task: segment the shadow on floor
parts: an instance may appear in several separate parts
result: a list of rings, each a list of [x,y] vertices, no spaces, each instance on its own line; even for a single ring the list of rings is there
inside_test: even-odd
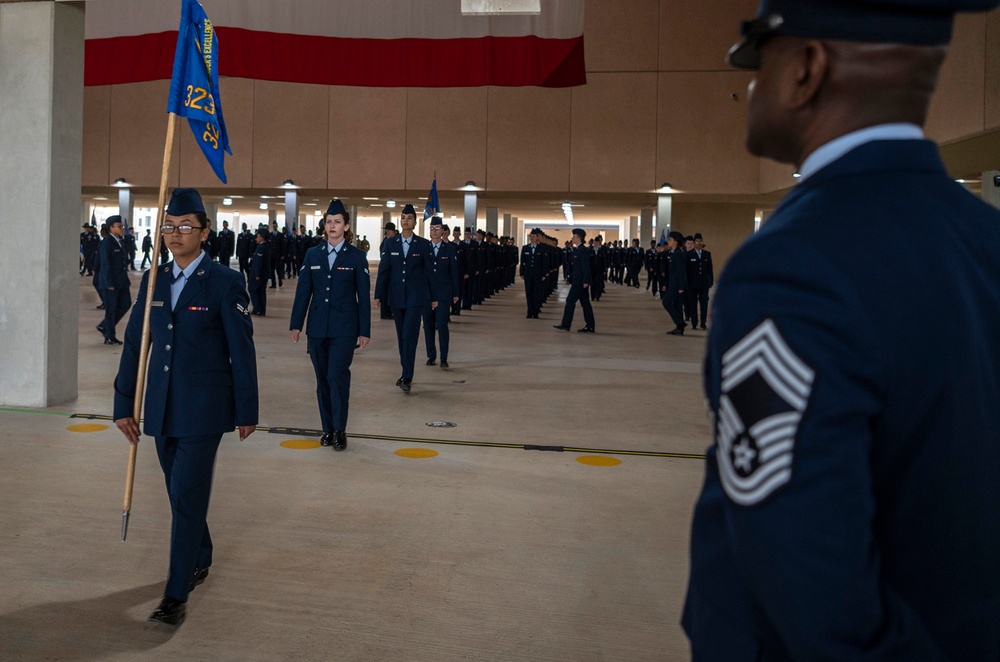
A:
[[[96,660],[127,652],[151,650],[168,642],[176,632],[176,628],[145,622],[146,612],[133,614],[141,604],[151,602],[150,612],[155,605],[152,601],[162,589],[162,583],[157,583],[86,600],[47,603],[0,615],[0,660]]]

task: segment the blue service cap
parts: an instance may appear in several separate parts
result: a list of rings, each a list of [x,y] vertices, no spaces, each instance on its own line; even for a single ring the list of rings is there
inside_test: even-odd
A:
[[[443,224],[442,218],[437,216],[433,216],[430,220],[430,226],[442,226]]]
[[[111,215],[104,221],[104,225],[108,227],[115,223],[120,223],[124,224],[121,215]]]
[[[573,235],[578,235],[582,238],[586,238],[586,233],[584,229],[580,228],[575,228],[571,231]]]
[[[344,205],[341,200],[334,198],[329,204],[326,214],[327,216],[331,215],[335,215],[339,214],[346,217],[347,213]]]
[[[731,48],[727,57],[732,66],[745,69],[756,69],[760,67],[759,47],[767,38],[780,35],[822,39],[929,46],[938,46],[950,43],[955,12],[987,11],[1000,4],[1000,0],[761,0],[755,19],[742,22],[740,32],[743,39]]]
[[[255,234],[264,238],[265,240],[269,238],[269,232],[266,228],[259,227],[256,232]]]
[[[166,213],[172,216],[182,216],[194,213],[205,213],[205,209],[199,192],[193,188],[175,188],[172,193],[171,198]]]
[[[414,208],[412,204],[406,204],[403,208],[401,212],[402,215],[411,214],[415,215],[416,213]]]

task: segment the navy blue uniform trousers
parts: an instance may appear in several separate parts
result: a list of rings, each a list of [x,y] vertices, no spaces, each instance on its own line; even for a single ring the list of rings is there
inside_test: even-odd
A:
[[[105,339],[117,339],[115,327],[127,313],[131,307],[132,301],[129,288],[117,288],[114,290],[105,290],[101,291],[105,315],[102,325],[104,329],[104,335]]]
[[[683,294],[675,290],[668,289],[665,291],[661,292],[661,301],[664,308],[670,316],[672,321],[677,327],[681,327],[685,326],[683,311]]]
[[[571,285],[566,301],[561,326],[568,327],[571,325],[574,314],[577,301],[581,303],[583,310],[586,328],[595,328],[595,320],[593,310],[587,290],[584,289],[582,285]]]
[[[423,313],[423,306],[414,306],[410,307],[393,308],[393,317],[396,329],[403,379],[413,380],[414,365],[420,330],[420,326]]]
[[[449,329],[451,299],[440,301],[436,309],[432,309],[429,303],[424,312],[424,335],[428,358],[437,359],[437,352],[435,334],[439,337],[441,357],[444,361],[448,358],[450,334]]]
[[[314,337],[309,336],[308,341],[308,348],[315,372],[317,384],[317,395],[323,431],[346,430],[347,423],[351,375],[350,370],[358,337]]]
[[[190,584],[195,568],[208,568],[212,563],[212,544],[206,519],[208,509],[216,455],[222,434],[193,437],[155,437],[158,458],[163,471],[172,513],[172,522],[169,573],[164,595],[182,602],[187,600]]]

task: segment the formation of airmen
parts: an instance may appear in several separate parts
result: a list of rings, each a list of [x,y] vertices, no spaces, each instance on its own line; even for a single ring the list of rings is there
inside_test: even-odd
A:
[[[518,250],[514,238],[471,227],[448,227],[439,216],[429,219],[429,228],[441,227],[441,240],[453,251],[458,282],[450,301],[441,301],[450,316],[458,316],[506,289],[520,276],[525,287],[526,319],[538,319],[542,307],[558,287],[561,269],[564,282],[574,282],[574,244],[570,240],[561,247],[558,240],[537,227],[530,231],[527,243]],[[585,293],[590,302],[599,302],[610,284],[639,289],[642,270],[646,271],[646,289],[661,301],[675,328],[667,333],[680,336],[688,325],[695,329],[707,329],[708,292],[714,283],[713,261],[700,233],[685,237],[676,232],[643,250],[638,239],[605,242],[600,234],[582,243],[590,276]],[[244,222],[237,234],[229,229],[229,221],[222,221],[222,229],[216,234],[210,220],[202,247],[209,260],[229,267],[233,256],[245,277],[254,315],[266,316],[267,289],[283,288],[284,279],[296,279],[309,249],[326,242],[323,225],[315,233],[302,224],[290,230],[261,222],[254,232]],[[84,225],[80,240],[80,275],[92,275],[104,309],[104,295],[99,284],[100,256],[98,249],[106,230],[99,235],[95,225]],[[448,338],[447,325],[438,314],[422,314],[429,363],[436,362],[438,352],[433,338]],[[121,241],[126,269],[135,269],[135,241],[131,229],[127,227]],[[395,223],[386,223],[379,255],[384,255],[386,241],[399,235]],[[149,230],[142,241],[143,264],[145,268],[153,245]],[[371,247],[366,237],[350,236],[350,243],[365,253]],[[390,300],[384,300],[379,310],[382,319],[394,319]],[[166,244],[162,243],[160,264],[167,263]],[[591,331],[593,319],[581,331]],[[447,366],[447,352],[441,354]]]

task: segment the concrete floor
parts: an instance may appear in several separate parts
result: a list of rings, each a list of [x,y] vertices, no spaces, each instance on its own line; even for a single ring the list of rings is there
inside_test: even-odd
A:
[[[73,433],[69,413],[109,415],[120,348],[106,347],[94,328],[101,316],[89,279],[81,279],[79,399],[47,410],[0,409],[0,539],[0,660],[540,660],[687,660],[689,647],[678,623],[686,585],[689,524],[704,467],[700,459],[628,454],[595,455],[622,461],[619,466],[587,466],[576,460],[590,454],[427,443],[415,439],[550,445],[685,454],[703,454],[710,435],[699,379],[705,332],[669,337],[667,315],[649,293],[612,285],[596,308],[597,335],[557,332],[562,303],[550,298],[539,321],[526,319],[520,282],[452,323],[451,370],[425,366],[422,338],[412,393],[405,396],[393,385],[400,372],[393,323],[374,317],[372,344],[354,358],[349,434],[356,434],[343,454],[326,448],[290,449],[279,443],[308,436],[258,431],[242,444],[232,433],[222,441],[209,517],[216,547],[211,576],[191,596],[186,624],[176,630],[144,621],[161,596],[167,566],[170,514],[154,448],[148,438],[140,445],[128,542],[119,542],[127,444],[109,421],[89,421],[108,429]],[[287,281],[284,290],[269,290],[268,318],[254,318],[261,390],[262,427],[318,428],[314,378],[304,344],[291,345],[286,331],[295,282]],[[394,453],[405,448],[431,449],[435,457],[414,460]],[[428,428],[430,421],[454,421],[454,428]]]

